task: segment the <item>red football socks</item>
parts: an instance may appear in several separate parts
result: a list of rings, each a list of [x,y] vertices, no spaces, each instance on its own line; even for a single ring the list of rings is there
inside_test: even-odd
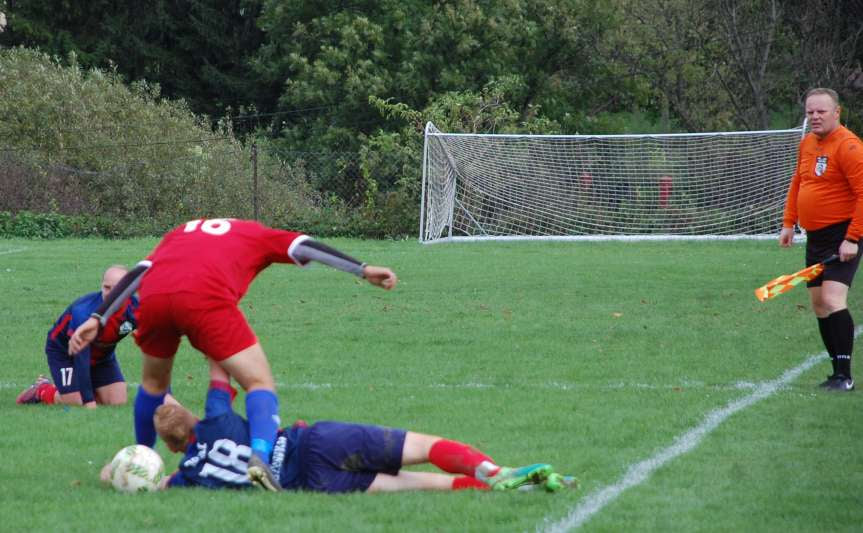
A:
[[[476,449],[466,444],[451,440],[441,439],[433,444],[429,452],[429,461],[442,470],[446,472],[463,474],[469,476],[475,476],[477,467],[484,462],[494,464],[492,460],[488,456]]]
[[[490,490],[489,485],[474,478],[469,476],[461,476],[453,479],[452,490],[464,490],[468,489],[485,490]]]
[[[51,383],[42,383],[37,389],[37,396],[40,400],[40,402],[46,404],[50,405],[55,403],[55,394],[57,389],[56,386]]]

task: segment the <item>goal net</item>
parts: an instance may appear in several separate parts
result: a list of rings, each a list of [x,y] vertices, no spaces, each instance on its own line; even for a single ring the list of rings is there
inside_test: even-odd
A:
[[[425,133],[420,241],[498,239],[731,238],[777,236],[788,186],[796,163],[797,149],[804,128],[771,131],[644,135],[507,135],[442,133],[430,122]]]

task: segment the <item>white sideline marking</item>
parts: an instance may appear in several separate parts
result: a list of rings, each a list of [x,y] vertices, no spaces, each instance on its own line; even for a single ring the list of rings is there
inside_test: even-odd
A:
[[[285,387],[288,388],[311,390],[328,389],[332,389],[333,385],[329,383],[319,383],[321,384],[313,383],[296,383],[292,384],[286,384]]]
[[[801,364],[786,371],[777,379],[759,384],[751,394],[730,403],[723,407],[709,412],[701,424],[677,437],[673,444],[641,462],[631,465],[624,476],[617,482],[595,491],[589,494],[561,520],[544,526],[538,526],[536,530],[552,533],[566,532],[578,528],[606,506],[614,501],[626,490],[640,484],[648,479],[653,472],[679,456],[693,449],[711,432],[732,415],[774,394],[781,388],[789,384],[824,358],[828,353],[822,352],[808,358]],[[862,325],[854,331],[855,339],[863,330]]]
[[[3,255],[15,253],[25,251],[29,248],[23,247],[25,248],[21,248],[6,250],[0,250],[0,255]]]

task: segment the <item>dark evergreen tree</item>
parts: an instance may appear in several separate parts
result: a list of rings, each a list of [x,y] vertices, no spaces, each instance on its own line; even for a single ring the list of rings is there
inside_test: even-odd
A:
[[[37,49],[65,59],[73,52],[83,67],[114,68],[129,81],[144,79],[159,84],[163,95],[186,100],[194,111],[217,117],[224,115],[229,108],[236,110],[253,106],[260,109],[271,107],[276,95],[275,90],[261,85],[250,72],[249,59],[261,45],[264,35],[256,24],[262,3],[257,0],[149,0],[136,2],[44,0],[39,2],[10,0],[7,4],[8,29],[0,35],[0,44],[7,46],[21,45]]]

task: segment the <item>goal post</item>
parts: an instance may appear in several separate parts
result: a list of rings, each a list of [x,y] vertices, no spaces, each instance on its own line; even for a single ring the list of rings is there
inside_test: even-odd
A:
[[[430,122],[426,125],[423,159],[420,241],[427,243],[444,240],[529,239],[682,239],[775,237],[779,231],[786,194],[797,159],[797,149],[805,127],[785,130],[683,134],[620,135],[543,135],[443,133]]]

